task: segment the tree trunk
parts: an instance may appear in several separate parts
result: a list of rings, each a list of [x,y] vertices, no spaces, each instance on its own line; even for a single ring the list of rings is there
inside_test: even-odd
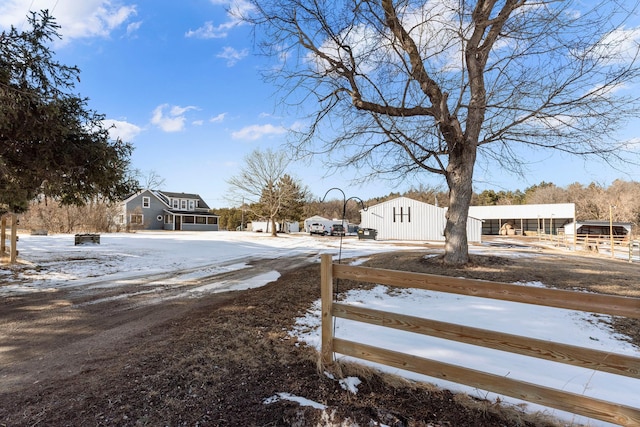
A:
[[[458,143],[450,153],[446,176],[449,189],[449,207],[446,214],[444,263],[450,265],[463,265],[469,262],[467,231],[467,222],[472,193],[472,180],[476,154],[476,144]],[[466,149],[461,147],[467,145]]]
[[[273,237],[277,237],[277,233],[276,226],[275,218],[273,216],[271,219],[270,217],[271,227],[271,236]]]

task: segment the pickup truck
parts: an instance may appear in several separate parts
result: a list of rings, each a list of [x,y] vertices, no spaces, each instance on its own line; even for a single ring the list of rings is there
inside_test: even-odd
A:
[[[330,230],[330,235],[333,236],[344,236],[345,234],[345,229],[343,225],[339,224],[333,224]]]
[[[312,223],[309,228],[309,233],[312,234],[316,234],[325,235],[328,233],[327,232],[324,225],[319,223]]]

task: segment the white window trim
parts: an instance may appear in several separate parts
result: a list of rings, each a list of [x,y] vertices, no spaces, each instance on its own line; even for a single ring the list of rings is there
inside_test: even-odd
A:
[[[144,224],[144,214],[141,214],[133,213],[129,215],[129,224],[133,224],[140,225]],[[139,216],[141,217],[141,221],[139,223],[137,222],[133,223],[132,218],[135,214],[135,216]]]
[[[150,208],[151,204],[150,201],[150,197],[146,196],[143,196],[142,199],[142,207],[145,208]]]

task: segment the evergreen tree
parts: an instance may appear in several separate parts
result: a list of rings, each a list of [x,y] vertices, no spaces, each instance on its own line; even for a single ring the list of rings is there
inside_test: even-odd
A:
[[[112,201],[137,190],[137,183],[129,174],[129,158],[133,146],[120,140],[111,141],[103,122],[104,116],[87,107],[87,99],[71,93],[79,76],[79,69],[61,64],[54,59],[54,55],[47,44],[59,37],[57,24],[46,10],[27,18],[32,30],[19,32],[15,27],[0,33],[0,209],[19,212],[25,210],[29,201],[39,194],[54,198],[64,204],[82,205],[96,195]]]

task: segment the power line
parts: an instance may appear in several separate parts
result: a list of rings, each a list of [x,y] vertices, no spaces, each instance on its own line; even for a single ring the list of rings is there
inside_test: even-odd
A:
[[[26,13],[22,23],[20,27],[20,31],[23,31],[23,29],[27,19],[27,17],[31,11],[35,0],[31,0],[31,3]]]

